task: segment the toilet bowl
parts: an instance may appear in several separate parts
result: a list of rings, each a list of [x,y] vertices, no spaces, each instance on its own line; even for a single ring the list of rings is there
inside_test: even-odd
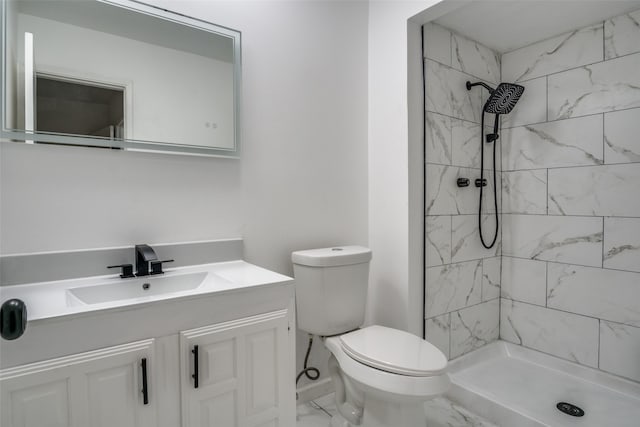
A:
[[[378,325],[363,327],[369,265],[371,250],[356,245],[295,252],[292,255],[296,285],[296,303],[299,328],[310,333],[320,335],[326,348],[330,351],[329,370],[335,390],[337,408],[340,415],[332,420],[333,427],[413,427],[426,425],[425,402],[445,392],[451,384],[447,372],[447,359],[441,351],[428,342],[407,332]]]
[[[362,425],[368,427],[407,427],[425,424],[424,402],[444,393],[451,383],[446,372],[447,362],[445,356],[434,346],[418,337],[400,330],[374,325],[338,336],[324,338],[324,344],[332,354],[329,368],[336,391],[336,404],[340,414],[350,423],[342,425]]]

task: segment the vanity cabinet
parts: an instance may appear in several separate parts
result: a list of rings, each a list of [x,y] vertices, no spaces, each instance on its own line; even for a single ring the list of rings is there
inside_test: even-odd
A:
[[[156,406],[154,400],[154,339],[150,339],[132,343],[25,365],[0,371],[0,403],[1,407],[0,424],[7,427],[152,427],[156,426]],[[145,375],[148,381],[143,385]]]
[[[295,425],[295,412],[292,404],[295,393],[294,379],[291,375],[292,352],[291,309],[282,309],[188,330],[175,334],[0,370],[0,426],[5,427],[155,427],[168,423],[174,426],[181,421],[183,427],[270,427]],[[179,387],[168,386],[167,378],[179,373]]]
[[[282,310],[185,331],[180,334],[182,417],[182,427],[249,427],[286,426],[289,422],[286,403],[294,392],[291,380],[288,376],[288,310]]]

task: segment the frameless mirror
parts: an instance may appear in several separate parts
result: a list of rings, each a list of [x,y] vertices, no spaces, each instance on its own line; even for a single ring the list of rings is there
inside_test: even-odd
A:
[[[240,72],[240,32],[130,0],[2,0],[3,41],[2,46],[2,128],[4,138],[18,141],[138,150],[146,150],[235,157],[238,153]]]

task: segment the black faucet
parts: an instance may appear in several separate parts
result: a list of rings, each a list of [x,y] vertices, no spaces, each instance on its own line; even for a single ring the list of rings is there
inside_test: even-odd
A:
[[[136,276],[146,276],[150,274],[150,265],[152,261],[157,261],[158,259],[156,253],[149,245],[144,244],[135,246],[136,270]]]

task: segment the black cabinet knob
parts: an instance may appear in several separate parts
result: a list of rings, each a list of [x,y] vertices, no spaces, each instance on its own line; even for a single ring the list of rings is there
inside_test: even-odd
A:
[[[0,309],[0,335],[7,340],[14,340],[22,336],[26,329],[27,323],[27,308],[24,302],[18,299],[11,299],[3,303]]]

